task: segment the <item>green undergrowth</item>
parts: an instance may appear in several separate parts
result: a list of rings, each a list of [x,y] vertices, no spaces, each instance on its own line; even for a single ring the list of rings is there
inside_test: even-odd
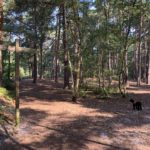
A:
[[[15,92],[13,91],[8,91],[6,88],[0,87],[0,97],[2,97],[6,99],[6,100],[10,100],[10,101],[14,99],[15,95]]]
[[[79,92],[79,96],[83,98],[86,98],[86,94],[87,94],[85,90],[84,89],[80,89]]]
[[[110,97],[111,97],[112,94],[117,94],[118,92],[118,88],[110,87],[103,88],[101,87],[102,88],[97,88],[93,89],[93,93],[98,96],[97,97],[97,98],[102,99],[106,99]]]
[[[106,99],[110,97],[114,94],[118,94],[119,92],[118,87],[109,87],[101,88],[103,87],[97,88],[99,87],[94,87],[86,85],[82,85],[80,88],[79,92],[79,96],[85,98],[87,94],[92,92],[95,96],[96,95],[97,98],[102,99]]]
[[[11,123],[13,119],[10,118],[13,118],[14,114],[13,100],[15,95],[14,92],[15,91],[8,91],[6,88],[0,87],[0,124],[2,124],[6,122],[9,123]]]
[[[86,98],[88,93],[90,93],[88,92],[93,90],[93,87],[86,84],[82,84],[80,87],[79,92],[79,97]]]

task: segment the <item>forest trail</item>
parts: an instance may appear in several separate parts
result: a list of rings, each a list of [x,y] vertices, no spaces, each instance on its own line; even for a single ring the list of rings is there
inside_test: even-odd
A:
[[[70,91],[62,89],[62,84],[55,84],[51,81],[41,81],[34,85],[31,80],[23,80],[21,83],[21,92],[20,90],[21,98],[21,102],[20,106],[21,110],[22,120],[20,128],[16,134],[10,135],[11,139],[6,141],[1,150],[11,149],[14,150],[79,150],[126,150],[150,150],[150,143],[149,139],[150,135],[150,110],[149,112],[150,104],[149,98],[150,96],[150,88],[146,87],[142,87],[138,93],[138,88],[133,86],[129,88],[129,92],[131,92],[130,97],[134,98],[138,101],[139,97],[143,104],[143,111],[140,112],[132,111],[132,105],[130,104],[128,99],[122,99],[119,97],[112,97],[112,99],[104,100],[97,100],[94,96],[90,96],[84,99],[80,99],[77,105],[71,102],[71,96]]]

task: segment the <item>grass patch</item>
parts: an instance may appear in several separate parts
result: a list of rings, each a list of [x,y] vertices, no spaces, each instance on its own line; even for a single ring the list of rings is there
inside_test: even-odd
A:
[[[108,87],[104,88],[95,88],[93,91],[94,94],[97,95],[98,95],[97,98],[102,99],[106,99],[110,97],[110,95],[118,93],[118,88],[111,87]]]
[[[84,89],[80,89],[79,94],[80,97],[85,98],[86,98],[86,91]]]
[[[10,123],[13,122],[13,119],[12,119],[14,115],[14,111],[13,102],[12,104],[15,94],[15,92],[13,91],[8,91],[6,88],[0,87],[0,124],[2,124],[6,122],[6,123]]]
[[[6,88],[0,87],[0,97],[4,97],[6,99],[11,101],[12,100],[15,98],[15,92],[13,91],[8,91]]]

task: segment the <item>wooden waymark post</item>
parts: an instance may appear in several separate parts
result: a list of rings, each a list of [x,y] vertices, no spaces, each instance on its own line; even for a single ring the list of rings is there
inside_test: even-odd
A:
[[[8,49],[10,51],[15,51],[15,78],[16,92],[16,96],[15,109],[16,125],[17,126],[19,126],[20,122],[20,116],[19,103],[20,105],[19,96],[19,80],[20,76],[19,69],[19,61],[20,63],[19,58],[19,53],[22,52],[27,52],[33,50],[31,51],[35,51],[35,49],[29,48],[20,47],[19,45],[19,41],[17,38],[16,42],[16,46],[9,46]]]

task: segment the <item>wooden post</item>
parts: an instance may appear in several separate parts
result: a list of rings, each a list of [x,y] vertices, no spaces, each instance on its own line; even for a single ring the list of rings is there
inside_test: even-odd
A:
[[[20,117],[19,102],[20,104],[19,99],[19,79],[20,75],[19,70],[19,53],[22,52],[27,52],[31,51],[29,52],[33,51],[35,54],[36,50],[36,49],[21,47],[19,45],[19,41],[20,40],[16,39],[16,46],[12,46],[10,45],[8,46],[8,50],[14,52],[15,50],[15,83],[16,87],[15,91],[16,89],[15,93],[16,91],[15,95],[16,94],[15,109],[15,113],[16,121],[15,119],[16,123],[16,127],[18,127],[20,123]],[[0,43],[0,50],[2,50],[6,48],[5,45],[1,45]]]
[[[17,38],[16,42],[15,57],[15,77],[16,91],[16,104],[15,102],[16,106],[15,107],[17,108],[15,110],[17,111],[15,112],[16,118],[16,126],[18,127],[20,123],[20,117],[19,102],[19,41]]]

